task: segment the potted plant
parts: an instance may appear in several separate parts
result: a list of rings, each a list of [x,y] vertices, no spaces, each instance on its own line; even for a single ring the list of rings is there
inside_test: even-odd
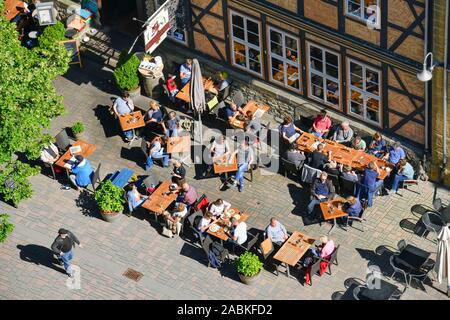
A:
[[[76,140],[82,140],[83,136],[83,133],[85,129],[84,124],[80,122],[76,122],[72,127],[71,129],[74,136]]]
[[[0,243],[4,242],[9,234],[13,232],[15,226],[11,223],[8,220],[10,216],[6,214],[0,214]]]
[[[243,254],[239,256],[239,258],[235,260],[235,264],[240,280],[245,284],[251,284],[259,274],[263,266],[263,264],[257,255],[248,251]]]
[[[120,55],[117,65],[116,69],[114,71],[114,77],[116,84],[120,90],[128,93],[132,97],[140,95],[140,90],[138,68],[140,64],[140,60],[135,53],[129,55],[126,51],[122,51]]]
[[[95,200],[102,216],[105,221],[112,222],[118,218],[119,214],[123,211],[124,207],[125,198],[124,197],[124,190],[119,187],[114,185],[111,180],[107,180],[103,182],[95,192]]]

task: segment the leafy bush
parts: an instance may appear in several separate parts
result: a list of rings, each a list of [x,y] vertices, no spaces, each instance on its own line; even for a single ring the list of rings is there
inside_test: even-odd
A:
[[[44,48],[49,48],[53,47],[56,43],[61,41],[68,40],[65,36],[65,28],[63,23],[59,21],[56,24],[49,26],[46,27],[43,32],[39,37],[38,39],[39,47]]]
[[[38,167],[32,167],[25,163],[19,161],[15,161],[7,164],[2,168],[0,168],[0,192],[3,196],[5,201],[10,201],[10,199],[17,208],[19,202],[32,196],[32,188],[31,184],[28,180],[28,177],[32,175],[37,175],[40,171]]]
[[[107,180],[102,183],[100,187],[95,191],[95,199],[98,206],[102,213],[117,213],[123,211],[124,206],[123,205],[125,201],[123,194],[124,193],[123,189],[119,187],[114,185],[111,180]]]
[[[0,243],[4,242],[9,234],[13,232],[15,226],[11,223],[8,221],[9,217],[9,215],[5,214],[0,214]]]
[[[114,71],[114,75],[115,81],[119,89],[123,91],[128,91],[136,89],[139,85],[139,79],[138,68],[140,64],[140,60],[134,53],[129,55],[124,50],[120,55],[118,63],[116,68]]]
[[[84,132],[85,128],[84,129],[84,124],[80,122],[76,122],[72,127],[71,129],[72,129],[73,134],[79,134],[83,132]]]
[[[263,263],[259,260],[259,257],[255,254],[247,251],[238,258],[235,262],[236,267],[238,272],[244,275],[244,276],[251,277],[257,275],[263,267]]]

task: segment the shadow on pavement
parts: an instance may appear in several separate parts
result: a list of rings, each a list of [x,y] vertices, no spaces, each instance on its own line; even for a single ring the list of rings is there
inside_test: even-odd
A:
[[[17,247],[20,251],[20,258],[24,261],[44,266],[59,272],[65,274],[65,272],[63,268],[56,265],[57,261],[54,256],[54,254],[52,250],[46,247],[40,245],[32,244],[26,245],[17,245]]]

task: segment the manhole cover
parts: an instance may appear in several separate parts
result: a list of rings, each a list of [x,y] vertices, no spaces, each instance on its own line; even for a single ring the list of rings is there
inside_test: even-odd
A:
[[[124,276],[137,282],[138,281],[142,278],[143,274],[135,270],[129,268],[123,273],[123,277]]]

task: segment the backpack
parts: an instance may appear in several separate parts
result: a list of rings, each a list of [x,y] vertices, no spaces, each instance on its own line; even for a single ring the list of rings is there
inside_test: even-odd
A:
[[[213,268],[220,268],[222,262],[221,260],[222,254],[225,249],[220,243],[214,242],[213,242],[210,247],[209,253],[208,254],[210,263]]]
[[[210,250],[208,254],[208,258],[211,266],[213,268],[219,268],[220,266],[220,262],[217,258],[212,250]]]

